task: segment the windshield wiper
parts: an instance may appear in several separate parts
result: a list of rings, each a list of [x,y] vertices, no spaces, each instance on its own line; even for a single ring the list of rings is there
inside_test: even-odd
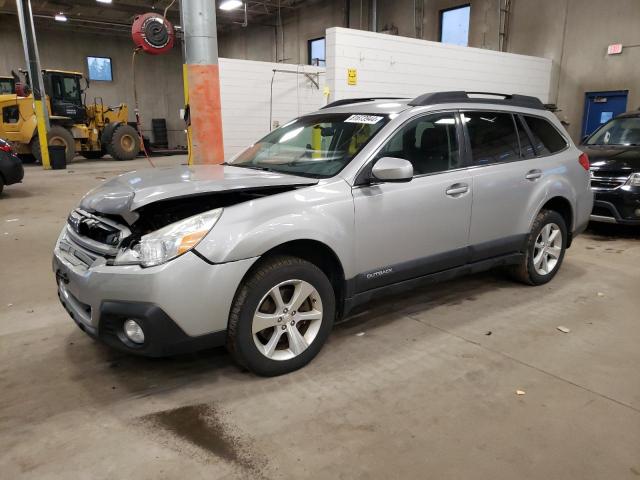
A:
[[[269,167],[267,167],[254,165],[242,164],[230,164],[226,162],[222,165],[232,166],[234,167],[245,168],[264,171],[271,172],[279,172]]]

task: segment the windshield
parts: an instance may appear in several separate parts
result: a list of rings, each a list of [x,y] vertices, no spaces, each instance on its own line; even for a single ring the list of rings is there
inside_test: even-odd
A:
[[[593,134],[586,142],[587,145],[640,145],[640,117],[623,117],[612,120],[604,125]]]
[[[79,79],[77,76],[71,76],[53,75],[52,78],[53,92],[53,96],[55,99],[77,103],[81,101],[81,93]]]
[[[333,176],[345,167],[363,147],[389,120],[387,115],[348,114],[318,114],[299,118],[270,133],[262,139],[232,159],[228,164],[240,167],[253,168],[318,178],[325,178]]]

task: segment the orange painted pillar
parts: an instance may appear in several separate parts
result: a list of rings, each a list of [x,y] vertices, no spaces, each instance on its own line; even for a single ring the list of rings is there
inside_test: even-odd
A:
[[[220,83],[218,59],[215,3],[208,0],[181,0],[181,8],[182,26],[184,34],[183,40],[185,64],[183,71],[185,101],[189,114],[188,130],[189,156],[189,164],[215,164],[224,162],[224,151],[221,106]]]

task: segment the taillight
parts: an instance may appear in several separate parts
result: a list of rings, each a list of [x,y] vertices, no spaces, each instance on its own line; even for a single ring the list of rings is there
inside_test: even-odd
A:
[[[587,171],[589,171],[590,167],[590,163],[588,155],[585,153],[581,153],[581,154],[578,159],[579,162],[582,167]]]
[[[6,143],[2,142],[4,143],[0,143],[0,151],[5,151],[3,152],[11,153],[12,152],[12,148],[10,144]]]

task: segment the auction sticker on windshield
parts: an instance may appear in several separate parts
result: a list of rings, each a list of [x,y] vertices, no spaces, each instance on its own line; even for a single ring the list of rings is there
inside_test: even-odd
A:
[[[371,124],[375,124],[384,118],[380,116],[367,115],[363,115],[352,115],[344,121],[346,123],[350,123]]]

